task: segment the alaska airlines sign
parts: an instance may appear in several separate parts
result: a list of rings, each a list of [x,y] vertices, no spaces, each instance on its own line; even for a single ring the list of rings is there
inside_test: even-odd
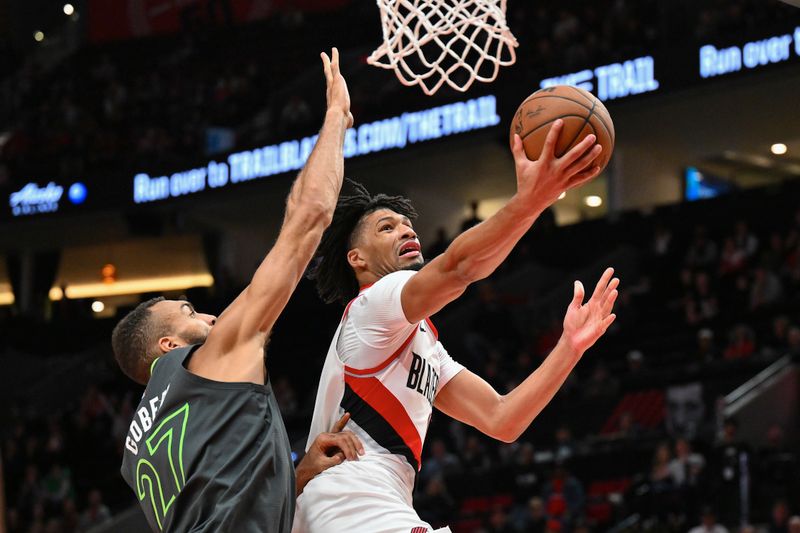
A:
[[[57,212],[64,193],[64,187],[53,182],[49,182],[46,186],[42,187],[32,182],[27,184],[19,190],[9,195],[9,206],[14,217]],[[77,205],[82,204],[87,198],[87,189],[81,182],[75,182],[68,188],[68,198],[71,203]]]

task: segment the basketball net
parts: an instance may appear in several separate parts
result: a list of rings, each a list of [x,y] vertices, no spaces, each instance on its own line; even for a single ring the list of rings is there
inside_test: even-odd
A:
[[[367,61],[371,65],[394,70],[401,83],[408,86],[419,85],[427,95],[433,95],[445,82],[454,89],[464,92],[476,81],[491,82],[497,77],[500,66],[510,66],[515,62],[517,41],[506,24],[506,0],[376,0],[380,10],[384,42],[370,56]]]

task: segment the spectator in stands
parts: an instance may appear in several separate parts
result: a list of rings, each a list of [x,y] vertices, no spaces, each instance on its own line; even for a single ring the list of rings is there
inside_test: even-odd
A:
[[[492,282],[488,280],[483,280],[477,286],[479,305],[464,340],[470,359],[470,364],[480,367],[484,367],[487,358],[491,352],[503,352],[516,348],[519,344],[519,336],[514,324],[513,316],[508,305],[504,305]]]
[[[42,495],[49,508],[60,508],[64,500],[74,496],[71,474],[69,468],[63,468],[60,464],[56,463],[52,465],[48,474],[42,481],[43,494]]]
[[[760,309],[772,307],[781,300],[783,292],[783,288],[779,277],[773,272],[763,267],[758,267],[755,271],[751,287],[750,302],[750,308],[755,311]]]
[[[115,442],[119,443],[120,449],[124,444],[124,439],[129,428],[130,422],[133,418],[133,414],[134,408],[132,402],[132,395],[128,392],[120,401],[112,417],[112,435],[114,436]]]
[[[757,237],[750,230],[746,221],[745,220],[741,220],[736,223],[733,238],[735,247],[743,252],[746,261],[751,261],[757,252],[759,243]]]
[[[769,524],[768,533],[788,533],[789,529],[789,514],[790,514],[788,505],[786,501],[782,499],[780,499],[773,504],[771,514],[771,519]]]
[[[718,313],[718,303],[717,298],[712,289],[709,276],[704,272],[697,272],[694,277],[694,290],[687,294],[685,306],[686,321],[690,324],[696,324],[714,319]]]
[[[487,526],[485,529],[486,533],[514,533],[514,529],[509,521],[508,516],[504,508],[500,506],[496,506],[492,509],[487,522]]]
[[[788,334],[791,323],[788,317],[784,315],[779,315],[772,320],[770,335],[765,347],[772,353],[776,355],[784,355],[788,349]]]
[[[565,461],[574,455],[574,442],[570,428],[563,424],[556,429],[555,436],[555,457],[557,461]]]
[[[38,469],[34,461],[29,461],[25,469],[24,479],[17,494],[16,506],[24,516],[31,513],[34,507],[42,498]]]
[[[708,236],[706,226],[698,226],[695,230],[694,238],[689,247],[685,259],[685,265],[690,268],[695,269],[706,269],[715,266],[717,259],[717,246]]]
[[[592,533],[592,531],[587,522],[583,521],[581,521],[573,527],[572,533]]]
[[[733,328],[729,336],[729,342],[724,352],[724,358],[727,360],[734,360],[746,358],[752,355],[755,350],[755,337],[751,328],[743,324],[739,324]]]
[[[772,453],[780,453],[787,450],[786,445],[784,432],[780,425],[774,424],[768,428],[765,450],[766,450]]]
[[[657,220],[649,248],[649,254],[647,262],[647,267],[652,283],[652,293],[655,298],[666,298],[672,296],[672,283],[675,278],[674,273],[677,251],[672,232],[663,222]]]
[[[788,348],[788,353],[796,357],[796,356],[800,355],[800,327],[796,326],[791,326],[787,333]]]
[[[533,444],[529,442],[525,442],[519,448],[513,471],[514,477],[515,492],[524,499],[526,499],[539,494],[540,482],[540,476],[538,467],[535,462],[535,452]]]
[[[733,237],[727,237],[724,242],[720,259],[719,274],[724,277],[732,276],[741,272],[746,267],[746,255],[744,251],[736,247]]]
[[[477,225],[483,221],[478,215],[479,203],[476,199],[470,202],[470,215],[466,219],[462,221],[461,228],[462,233],[467,230]]]
[[[6,519],[7,523],[7,533],[23,533],[24,531],[23,523],[19,513],[16,508],[12,507],[7,509],[7,515]]]
[[[689,533],[728,533],[727,528],[717,522],[715,511],[709,507],[705,507],[702,513],[701,524],[689,530]]]
[[[782,267],[785,261],[786,251],[783,237],[779,231],[773,231],[770,236],[769,241],[769,246],[761,253],[760,262],[761,265],[771,271],[779,271]]]
[[[6,485],[6,493],[10,493],[10,487],[16,488],[20,486],[23,478],[25,468],[19,447],[18,441],[9,435],[5,441],[3,446],[0,446],[0,466],[4,472]],[[16,503],[9,494],[7,497],[9,505]]]
[[[629,373],[634,376],[640,375],[644,369],[644,356],[641,350],[632,350],[627,353],[626,359]]]
[[[528,499],[526,506],[516,511],[513,516],[513,522],[515,527],[518,532],[533,533],[544,533],[546,528],[547,520],[545,509],[544,502],[539,496]]]
[[[620,414],[617,423],[617,430],[609,436],[612,438],[617,439],[635,439],[640,433],[640,428],[630,411],[625,411]]]
[[[615,396],[619,389],[619,383],[617,379],[610,374],[606,366],[602,361],[598,361],[595,366],[591,376],[583,385],[584,395],[588,398],[607,398]]]
[[[800,243],[797,243],[788,251],[784,267],[784,271],[788,282],[788,294],[796,300],[800,294]]]
[[[492,463],[484,445],[478,435],[474,434],[470,434],[467,438],[464,449],[461,451],[462,465],[465,471],[477,474],[485,472],[491,467]]]
[[[721,294],[722,304],[725,311],[724,316],[733,319],[739,318],[745,310],[749,309],[751,298],[750,279],[747,273],[743,272],[737,275],[730,286]]]
[[[795,515],[790,518],[788,522],[788,533],[800,533],[800,516]]]
[[[33,506],[31,515],[31,519],[29,529],[29,533],[45,533],[46,523],[46,517],[44,505],[40,502],[36,502]]]
[[[456,509],[456,505],[455,501],[449,493],[446,487],[444,480],[441,476],[433,476],[424,487],[422,494],[417,493],[414,499],[414,507],[422,518],[432,524],[442,524],[447,522],[453,514]]]
[[[651,252],[656,259],[660,261],[668,260],[674,254],[674,245],[672,233],[667,226],[660,221],[657,221],[655,227],[651,245]]]
[[[657,515],[661,518],[667,518],[667,511],[671,511],[673,506],[672,497],[672,493],[674,486],[670,471],[671,453],[668,443],[660,443],[656,449],[653,458],[649,475],[650,486],[652,493],[652,499]]]
[[[96,526],[109,522],[111,519],[111,514],[109,510],[103,503],[103,499],[100,491],[96,489],[92,489],[88,495],[88,507],[81,517],[78,527],[79,531],[86,531]]]
[[[546,524],[545,533],[561,533],[564,529],[562,522],[556,519],[549,519]]]
[[[758,480],[759,487],[758,494],[758,500],[762,502],[771,502],[793,492],[799,470],[798,465],[798,458],[794,447],[787,444],[782,426],[773,423],[767,431],[765,444],[758,452],[758,459],[755,464],[757,471],[754,477]]]
[[[64,533],[72,533],[77,531],[80,521],[80,514],[77,509],[74,499],[70,498],[64,500],[62,508],[62,527]]]
[[[717,359],[719,355],[714,340],[714,332],[708,328],[703,328],[698,331],[697,338],[697,355],[695,359],[696,360],[703,363],[710,363]]]
[[[447,235],[445,227],[438,227],[436,234],[436,238],[425,252],[425,257],[432,259],[444,252],[451,242]]]
[[[448,451],[444,441],[441,439],[435,439],[431,444],[431,456],[424,461],[420,475],[423,480],[430,479],[437,477],[446,476],[458,470],[460,466],[459,458]]]
[[[740,481],[744,472],[743,468],[749,468],[750,449],[740,441],[738,434],[738,423],[735,419],[729,418],[723,424],[723,429],[718,444],[713,451],[711,471],[715,501],[720,507],[722,522],[728,525],[736,524],[741,520]]]
[[[582,515],[585,501],[585,494],[583,486],[579,480],[570,474],[564,463],[556,462],[551,477],[544,487],[542,494],[547,512],[549,517],[560,521],[566,524],[571,524]]]
[[[64,435],[59,422],[56,417],[51,417],[48,421],[48,428],[49,434],[44,444],[44,451],[47,456],[54,460],[60,459],[64,449]]]
[[[690,444],[688,440],[684,438],[678,438],[675,443],[675,457],[669,462],[669,474],[676,487],[695,486],[698,484],[705,465],[705,460],[703,456],[698,453],[693,452]]]

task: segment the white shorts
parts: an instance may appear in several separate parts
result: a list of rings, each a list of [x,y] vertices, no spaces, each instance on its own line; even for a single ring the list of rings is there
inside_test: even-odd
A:
[[[357,533],[426,533],[431,531],[450,533],[450,528],[434,529],[420,518],[412,506],[411,492],[405,482],[394,470],[379,462],[370,461],[368,456],[356,461],[347,461],[320,474],[307,484],[302,494],[298,496],[292,533],[336,533],[340,532]]]

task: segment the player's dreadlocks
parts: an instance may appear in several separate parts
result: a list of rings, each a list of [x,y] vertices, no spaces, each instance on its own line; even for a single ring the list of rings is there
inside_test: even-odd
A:
[[[362,218],[381,208],[389,209],[412,220],[418,216],[409,200],[401,196],[390,196],[383,194],[371,195],[363,185],[347,178],[356,193],[351,196],[340,196],[331,224],[324,233],[315,256],[316,262],[308,276],[315,280],[320,297],[327,303],[338,301],[345,304],[358,294],[359,288],[355,274],[347,260],[347,253],[353,246],[353,236]]]

